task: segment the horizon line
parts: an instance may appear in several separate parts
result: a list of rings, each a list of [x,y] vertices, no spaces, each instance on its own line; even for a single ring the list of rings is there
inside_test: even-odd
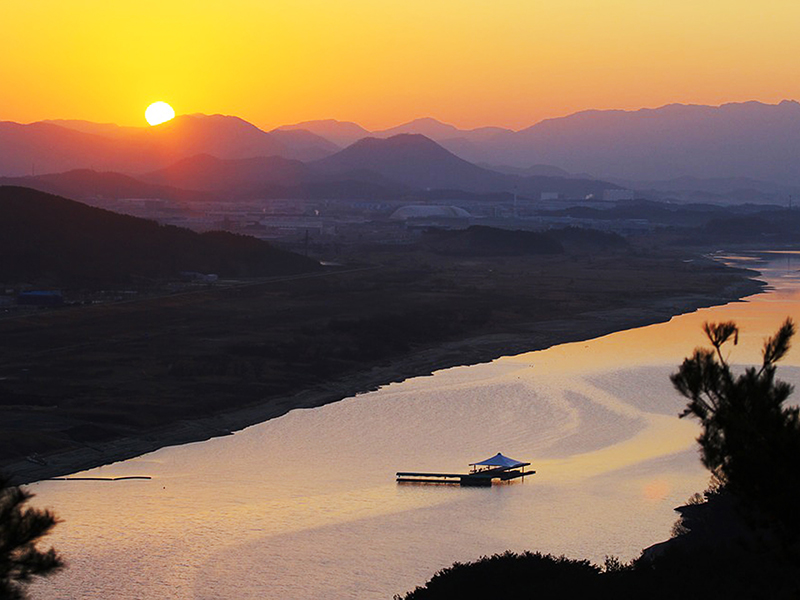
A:
[[[721,108],[727,106],[750,104],[758,104],[766,106],[777,107],[785,103],[800,104],[795,98],[784,98],[774,103],[754,99],[738,101],[728,101],[717,104],[708,104],[676,101],[656,106],[641,106],[637,108],[587,108],[560,115],[546,117],[518,129],[495,124],[489,124],[465,128],[430,115],[418,116],[387,127],[370,129],[353,120],[326,117],[303,120],[291,123],[286,123],[271,127],[263,127],[257,123],[239,115],[216,112],[206,113],[196,111],[176,114],[175,118],[186,117],[215,117],[219,116],[237,118],[265,132],[289,128],[299,128],[302,124],[326,121],[356,125],[371,134],[380,133],[422,120],[431,120],[443,125],[450,126],[465,132],[493,128],[506,130],[516,133],[548,121],[569,118],[577,115],[589,113],[633,113],[645,111],[655,111],[675,106],[709,108]],[[51,117],[33,121],[23,122],[1,119],[0,122],[8,122],[20,125],[32,125],[38,123],[52,123],[60,121],[72,121],[128,128],[147,130],[153,127],[147,124],[129,125],[106,121],[102,122],[87,119],[64,117]]]

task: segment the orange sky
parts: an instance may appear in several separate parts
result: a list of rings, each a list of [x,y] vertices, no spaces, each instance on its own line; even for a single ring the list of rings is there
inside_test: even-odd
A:
[[[351,119],[369,128],[387,127],[421,116],[432,116],[465,128],[493,124],[519,129],[549,116],[559,116],[587,108],[636,108],[676,102],[713,104],[754,99],[769,102],[800,97],[800,35],[800,3],[795,0],[558,0],[205,0],[0,0],[3,33],[0,43],[0,120],[27,122],[49,118],[75,118],[144,126],[144,109],[151,101],[166,100],[180,113],[234,113],[264,128],[315,118]]]

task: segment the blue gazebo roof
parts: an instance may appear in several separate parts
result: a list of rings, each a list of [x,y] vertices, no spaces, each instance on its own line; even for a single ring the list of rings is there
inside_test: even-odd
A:
[[[498,453],[492,457],[480,462],[470,463],[470,466],[485,466],[506,467],[511,468],[523,466],[530,464],[513,459],[505,456],[500,453]]]

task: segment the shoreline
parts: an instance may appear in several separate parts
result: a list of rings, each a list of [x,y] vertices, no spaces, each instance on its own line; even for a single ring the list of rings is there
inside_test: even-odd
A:
[[[626,330],[668,321],[673,317],[700,309],[735,302],[764,291],[766,284],[756,279],[757,273],[741,269],[741,279],[713,295],[695,294],[671,297],[643,306],[588,311],[563,319],[520,323],[515,334],[503,333],[474,336],[415,351],[383,365],[373,365],[344,379],[334,379],[277,400],[266,401],[209,416],[183,420],[133,436],[43,455],[46,465],[39,465],[26,459],[7,464],[3,470],[15,484],[24,485],[130,459],[166,447],[210,440],[284,415],[292,410],[318,407],[414,377],[426,376],[443,369],[486,363],[502,357],[542,350],[558,345],[583,341]]]

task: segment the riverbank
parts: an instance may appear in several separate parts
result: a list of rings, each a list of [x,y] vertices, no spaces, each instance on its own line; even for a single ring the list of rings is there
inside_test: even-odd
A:
[[[21,484],[133,457],[162,447],[208,439],[283,415],[290,410],[319,406],[396,381],[459,365],[472,364],[663,321],[698,308],[726,303],[758,292],[763,286],[748,278],[755,273],[732,270],[712,261],[675,254],[626,254],[457,261],[419,255],[381,258],[382,268],[375,272],[331,276],[312,281],[286,282],[279,289],[217,290],[193,299],[163,299],[121,307],[37,315],[26,322],[0,323],[5,363],[33,374],[26,380],[4,381],[4,391],[36,400],[39,404],[17,405],[4,402],[9,432],[28,436],[25,453],[37,452],[47,464],[41,465],[11,454],[7,442],[2,468]]]

